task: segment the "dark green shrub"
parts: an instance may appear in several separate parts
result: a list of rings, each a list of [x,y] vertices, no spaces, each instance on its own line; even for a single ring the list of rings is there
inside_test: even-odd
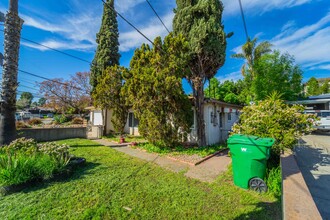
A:
[[[72,120],[72,116],[68,115],[67,115],[61,114],[63,115],[58,115],[54,116],[54,121],[60,124],[67,123],[65,122],[70,122]]]

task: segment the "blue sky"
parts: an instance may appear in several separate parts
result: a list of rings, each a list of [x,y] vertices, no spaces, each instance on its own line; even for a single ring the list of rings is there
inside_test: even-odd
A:
[[[257,36],[260,41],[267,40],[274,45],[273,49],[279,49],[282,53],[287,52],[295,56],[297,62],[304,72],[304,82],[311,77],[330,77],[330,0],[242,0],[249,34],[252,38]],[[25,21],[23,26],[22,37],[29,39],[87,60],[92,61],[96,48],[95,37],[100,27],[103,7],[101,0],[19,0],[19,7],[20,15]],[[22,40],[21,43],[19,68],[49,78],[66,78],[78,71],[89,71],[89,64],[82,62]],[[218,71],[216,77],[221,80],[231,79],[236,80],[241,78],[240,68],[244,61],[230,58],[231,54],[237,52],[246,39],[240,14],[238,0],[223,0],[224,6],[223,22],[227,33],[232,31],[236,34],[228,40],[226,64]],[[116,9],[135,25],[147,36],[152,39],[158,36],[166,36],[167,32],[149,7],[145,0],[116,0]],[[121,65],[128,66],[134,50],[146,41],[143,37],[118,17],[120,36]],[[175,5],[175,0],[149,0],[163,20],[168,28],[172,29],[173,9]],[[42,80],[19,72],[20,91],[29,91],[37,94],[38,88],[32,84],[36,81]],[[8,7],[8,0],[0,0],[0,11],[6,12]],[[0,52],[3,52],[3,33],[0,31]],[[189,85],[184,84],[185,92],[191,92]],[[33,90],[22,86],[35,87]]]

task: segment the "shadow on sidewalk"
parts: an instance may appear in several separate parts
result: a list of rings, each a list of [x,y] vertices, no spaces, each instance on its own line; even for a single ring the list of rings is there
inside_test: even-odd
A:
[[[302,140],[301,139],[299,145],[295,148],[295,152],[298,165],[301,171],[303,176],[312,196],[315,203],[323,219],[330,219],[330,209],[329,211],[330,203],[330,155],[326,153],[322,148],[316,148],[310,144]]]

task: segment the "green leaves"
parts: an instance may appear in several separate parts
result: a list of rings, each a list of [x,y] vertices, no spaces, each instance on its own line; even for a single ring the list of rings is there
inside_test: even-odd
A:
[[[254,70],[256,74],[254,79],[252,82],[252,89],[255,94],[255,100],[262,100],[275,91],[282,94],[282,99],[287,100],[296,100],[301,95],[302,91],[302,75],[303,73],[300,69],[295,63],[293,57],[288,54],[281,55],[279,51],[275,51],[271,54],[264,55],[254,63]]]
[[[248,135],[254,135],[262,137],[271,137],[276,139],[276,142],[272,149],[275,153],[280,154],[280,152],[286,148],[293,148],[297,142],[297,141],[303,134],[311,132],[313,130],[313,126],[316,121],[316,115],[303,114],[304,107],[300,105],[289,106],[281,100],[275,99],[273,98],[277,96],[273,94],[272,98],[259,102],[256,104],[244,107],[240,119],[240,124],[234,125],[233,130],[234,133],[240,133]]]
[[[155,46],[151,49],[147,44],[136,50],[131,62],[130,78],[127,79],[124,87],[124,93],[127,98],[127,104],[131,105],[135,115],[139,120],[139,133],[152,143],[159,145],[171,146],[181,140],[182,136],[179,135],[179,131],[183,132],[189,132],[190,125],[189,122],[192,117],[191,112],[191,105],[182,88],[182,78],[185,73],[184,68],[186,61],[187,43],[181,35],[174,37],[171,34],[162,41],[160,37],[156,38],[154,42]]]
[[[116,20],[117,15],[115,11],[109,7],[114,7],[114,0],[107,0],[107,5],[104,5],[103,15],[102,22],[99,33],[97,35],[96,41],[98,45],[93,62],[91,68],[91,78],[90,82],[92,86],[93,91],[95,90],[98,83],[98,80],[102,73],[107,67],[112,66],[119,65],[120,54],[119,53],[119,40],[118,42],[119,35],[117,19]]]
[[[102,75],[98,77],[98,84],[95,89],[93,93],[94,105],[103,109],[112,109],[113,113],[113,116],[111,120],[114,126],[115,131],[123,134],[127,118],[129,107],[126,102],[126,98],[127,94],[124,94],[123,83],[124,85],[124,76],[129,77],[130,75],[129,71],[126,68],[116,65],[112,67],[108,67],[105,71],[103,71]]]

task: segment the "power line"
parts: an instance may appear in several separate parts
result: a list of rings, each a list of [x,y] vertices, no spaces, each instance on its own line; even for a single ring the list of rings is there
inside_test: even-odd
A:
[[[18,69],[18,71],[23,73],[29,75],[39,78],[49,81],[63,85],[79,90],[84,91],[83,89],[70,85],[67,83],[60,82],[55,80],[50,79],[36,74],[33,74],[33,73]]]
[[[154,45],[153,41],[152,41],[137,28],[130,22],[124,17],[113,8],[115,7],[113,7],[103,0],[101,0],[103,3],[105,5],[113,11],[120,17],[128,24],[132,27],[140,34],[146,39],[153,45]]]
[[[89,64],[91,65],[93,64],[89,61],[76,56],[59,50],[42,44],[32,40],[22,37],[21,38],[21,39],[34,44],[41,46],[50,50],[53,50],[54,51],[70,57],[81,61]],[[4,32],[4,30],[0,29],[1,32]]]
[[[238,0],[239,2],[241,14],[243,22],[245,32],[247,40],[248,42],[249,38],[248,31],[247,32],[247,27],[246,23],[243,9],[242,5],[241,0]]]
[[[23,85],[19,85],[19,87],[22,87],[30,89],[37,91],[38,91],[40,90],[27,86]]]
[[[154,8],[148,0],[146,0],[146,1],[155,14],[158,18],[167,31],[169,33],[170,33],[169,29],[168,29],[158,14]]]

